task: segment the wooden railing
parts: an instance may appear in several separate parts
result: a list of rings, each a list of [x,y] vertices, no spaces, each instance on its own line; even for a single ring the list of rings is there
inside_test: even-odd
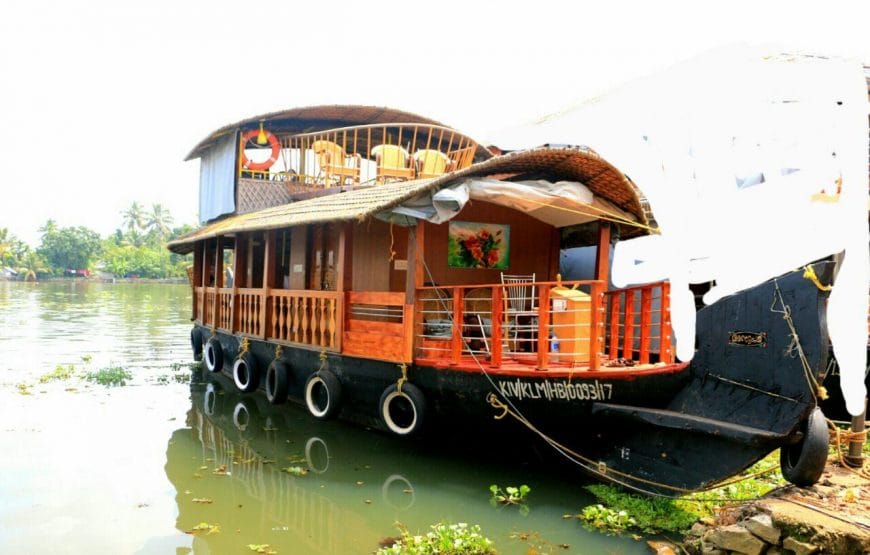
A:
[[[605,293],[602,281],[529,282],[520,288],[500,284],[421,288],[417,293],[416,357],[423,359],[441,359],[457,365],[464,358],[473,356],[492,367],[499,367],[508,362],[524,362],[542,369],[553,367],[584,367],[595,371],[603,366],[616,367],[655,362],[673,362],[667,282]]]
[[[267,337],[276,340],[316,346],[328,349],[338,349],[341,331],[339,313],[340,293],[329,291],[295,291],[273,290],[269,298],[271,315],[267,330]]]
[[[314,291],[268,290],[256,288],[210,288],[196,287],[195,292],[197,299],[197,322],[205,326],[214,326],[228,333],[235,333],[255,338],[305,345],[336,351],[340,350],[342,329],[341,322],[341,294],[333,291]]]
[[[300,193],[306,189],[342,185],[372,185],[395,181],[433,177],[470,166],[474,161],[478,146],[474,140],[453,129],[440,126],[408,123],[393,123],[356,126],[294,135],[278,135],[281,147],[277,162],[267,171],[253,171],[246,169],[240,164],[238,177],[242,180],[271,180],[286,181],[289,190]],[[251,143],[241,146],[250,150],[259,146]]]
[[[343,353],[353,356],[398,362],[412,362],[413,325],[413,305],[405,305],[405,292],[348,292],[346,300],[346,320],[342,348]]]
[[[660,282],[606,292],[608,317],[607,328],[607,354],[610,360],[623,359],[645,364],[649,363],[654,358],[659,361],[671,363],[675,360],[672,345],[672,332],[670,314],[669,282]]]

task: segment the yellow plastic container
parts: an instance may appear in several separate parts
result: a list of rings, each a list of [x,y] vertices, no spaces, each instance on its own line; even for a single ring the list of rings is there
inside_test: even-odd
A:
[[[551,358],[558,356],[558,362],[588,363],[590,359],[589,349],[591,324],[591,311],[590,296],[582,291],[560,287],[554,287],[551,291],[552,324],[554,332],[559,342],[559,354],[554,354],[551,345]]]

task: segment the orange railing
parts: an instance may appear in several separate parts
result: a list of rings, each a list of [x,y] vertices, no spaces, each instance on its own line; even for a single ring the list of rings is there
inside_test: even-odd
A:
[[[238,175],[240,179],[268,179],[288,182],[288,187],[316,188],[343,185],[372,185],[412,179],[436,177],[445,173],[470,166],[474,161],[478,146],[474,140],[452,129],[435,125],[404,123],[393,123],[355,126],[308,133],[278,136],[281,147],[278,161],[268,171],[251,171],[239,164]],[[253,158],[256,144],[241,144],[240,148]]]
[[[672,361],[668,283],[660,283],[604,293],[604,283],[600,281],[573,281],[569,282],[529,282],[524,290],[527,297],[517,302],[516,288],[501,284],[422,288],[417,291],[416,353],[417,358],[443,360],[456,364],[473,355],[493,368],[511,362],[533,364],[538,368],[581,367],[596,370],[604,366],[614,367]]]

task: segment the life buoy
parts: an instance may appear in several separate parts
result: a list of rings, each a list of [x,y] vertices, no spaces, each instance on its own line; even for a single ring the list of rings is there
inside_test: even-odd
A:
[[[195,361],[201,361],[202,359],[203,344],[202,343],[202,337],[196,328],[191,330],[190,339],[193,353],[193,357]]]
[[[422,391],[413,384],[407,383],[402,385],[401,392],[395,383],[385,389],[380,399],[380,416],[383,423],[390,431],[399,436],[412,436],[418,434],[423,427],[426,403]]]
[[[289,368],[287,364],[279,360],[273,360],[267,370],[265,384],[265,390],[267,399],[270,403],[275,405],[284,403],[287,397],[289,382]]]
[[[223,367],[223,351],[220,343],[216,337],[212,337],[208,341],[205,346],[204,354],[206,367],[211,372],[220,372]]]
[[[810,414],[805,424],[803,437],[798,443],[781,447],[780,452],[780,464],[783,477],[793,484],[802,487],[807,487],[816,483],[823,473],[827,461],[829,437],[829,433],[826,419],[820,408],[816,407]]]
[[[281,147],[280,142],[275,135],[268,131],[260,129],[253,129],[242,134],[242,140],[243,148],[241,154],[241,158],[242,164],[245,169],[256,171],[261,171],[268,170],[277,161],[280,154]],[[266,162],[254,162],[248,159],[245,153],[244,146],[252,139],[258,136],[262,130],[265,135],[271,148],[271,156]]]
[[[311,375],[307,380],[304,392],[305,403],[311,415],[320,420],[325,420],[337,415],[339,409],[341,397],[341,385],[336,376],[328,370],[320,370]]]
[[[244,392],[254,391],[257,387],[258,383],[258,373],[257,364],[253,354],[249,352],[245,352],[234,361],[233,368],[233,380],[238,390]]]

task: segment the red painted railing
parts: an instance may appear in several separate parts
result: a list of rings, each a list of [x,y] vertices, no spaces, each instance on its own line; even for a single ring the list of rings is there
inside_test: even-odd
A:
[[[672,361],[668,283],[658,283],[605,293],[602,281],[573,281],[569,282],[530,282],[521,286],[496,284],[421,288],[417,293],[416,358],[442,360],[455,364],[473,356],[494,368],[509,362],[524,362],[540,368],[581,367],[596,370],[603,366],[616,367]]]

